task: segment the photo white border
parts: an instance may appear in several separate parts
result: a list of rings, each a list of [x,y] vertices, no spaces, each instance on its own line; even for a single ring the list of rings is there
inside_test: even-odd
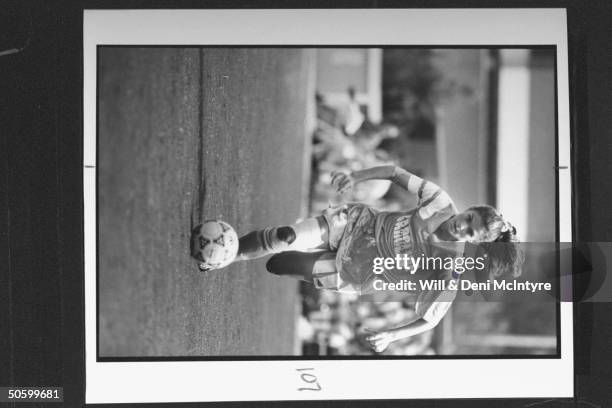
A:
[[[558,150],[559,166],[567,166],[559,175],[559,238],[562,243],[572,240],[571,205],[569,90],[566,9],[452,9],[244,10],[84,10],[84,71],[84,228],[85,276],[86,403],[182,402],[272,400],[456,398],[551,398],[574,397],[572,302],[561,303],[561,359],[335,360],[134,362],[96,362],[96,77],[98,45],[352,45],[517,45],[557,45],[557,88]],[[319,392],[297,390],[302,384],[295,370],[304,367],[313,367],[322,386]]]

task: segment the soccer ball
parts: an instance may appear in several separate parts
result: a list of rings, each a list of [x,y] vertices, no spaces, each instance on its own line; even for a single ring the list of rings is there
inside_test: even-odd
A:
[[[217,220],[208,220],[197,226],[192,230],[191,245],[191,255],[200,262],[200,269],[213,269],[225,267],[231,263],[237,255],[239,243],[238,237],[236,232],[230,225],[223,221]]]

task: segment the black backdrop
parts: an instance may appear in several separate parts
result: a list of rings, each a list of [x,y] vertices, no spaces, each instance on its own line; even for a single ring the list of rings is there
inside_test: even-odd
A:
[[[0,386],[64,386],[65,407],[84,405],[84,360],[82,210],[82,9],[87,8],[266,8],[288,7],[287,2],[277,1],[40,1],[0,1],[0,52],[15,49],[0,57]],[[612,3],[608,0],[570,1],[368,1],[334,2],[333,7],[345,8],[398,7],[567,7],[569,31],[574,195],[573,204],[575,241],[612,241],[612,184],[609,180],[612,170],[612,111]],[[377,407],[489,407],[493,404],[499,407],[609,406],[612,401],[612,367],[607,347],[612,336],[612,303],[583,303],[575,305],[576,397],[573,401],[515,400],[373,401],[235,403],[227,404],[179,404],[183,406],[278,407],[292,406]],[[304,1],[290,4],[294,7],[331,7],[327,1]]]

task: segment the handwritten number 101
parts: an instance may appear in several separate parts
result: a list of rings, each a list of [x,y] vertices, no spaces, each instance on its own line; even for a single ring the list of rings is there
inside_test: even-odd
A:
[[[295,370],[300,373],[300,377],[302,381],[308,384],[311,384],[311,386],[303,387],[298,388],[298,391],[320,391],[322,388],[318,381],[317,377],[314,374],[307,372],[315,370],[312,368],[304,368],[300,369]]]

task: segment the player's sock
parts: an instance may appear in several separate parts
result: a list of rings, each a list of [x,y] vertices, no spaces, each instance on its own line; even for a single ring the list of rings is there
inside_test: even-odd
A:
[[[263,237],[265,230],[256,230],[258,231],[253,231],[239,238],[239,248],[237,256],[235,260],[237,261],[255,259],[268,255],[270,253],[266,246],[265,246]]]
[[[283,226],[254,231],[240,238],[239,245],[239,251],[236,260],[247,260],[259,258],[271,254],[286,251],[306,251],[320,247],[326,244],[327,236],[327,232],[326,223],[322,217],[308,219],[290,226]]]

